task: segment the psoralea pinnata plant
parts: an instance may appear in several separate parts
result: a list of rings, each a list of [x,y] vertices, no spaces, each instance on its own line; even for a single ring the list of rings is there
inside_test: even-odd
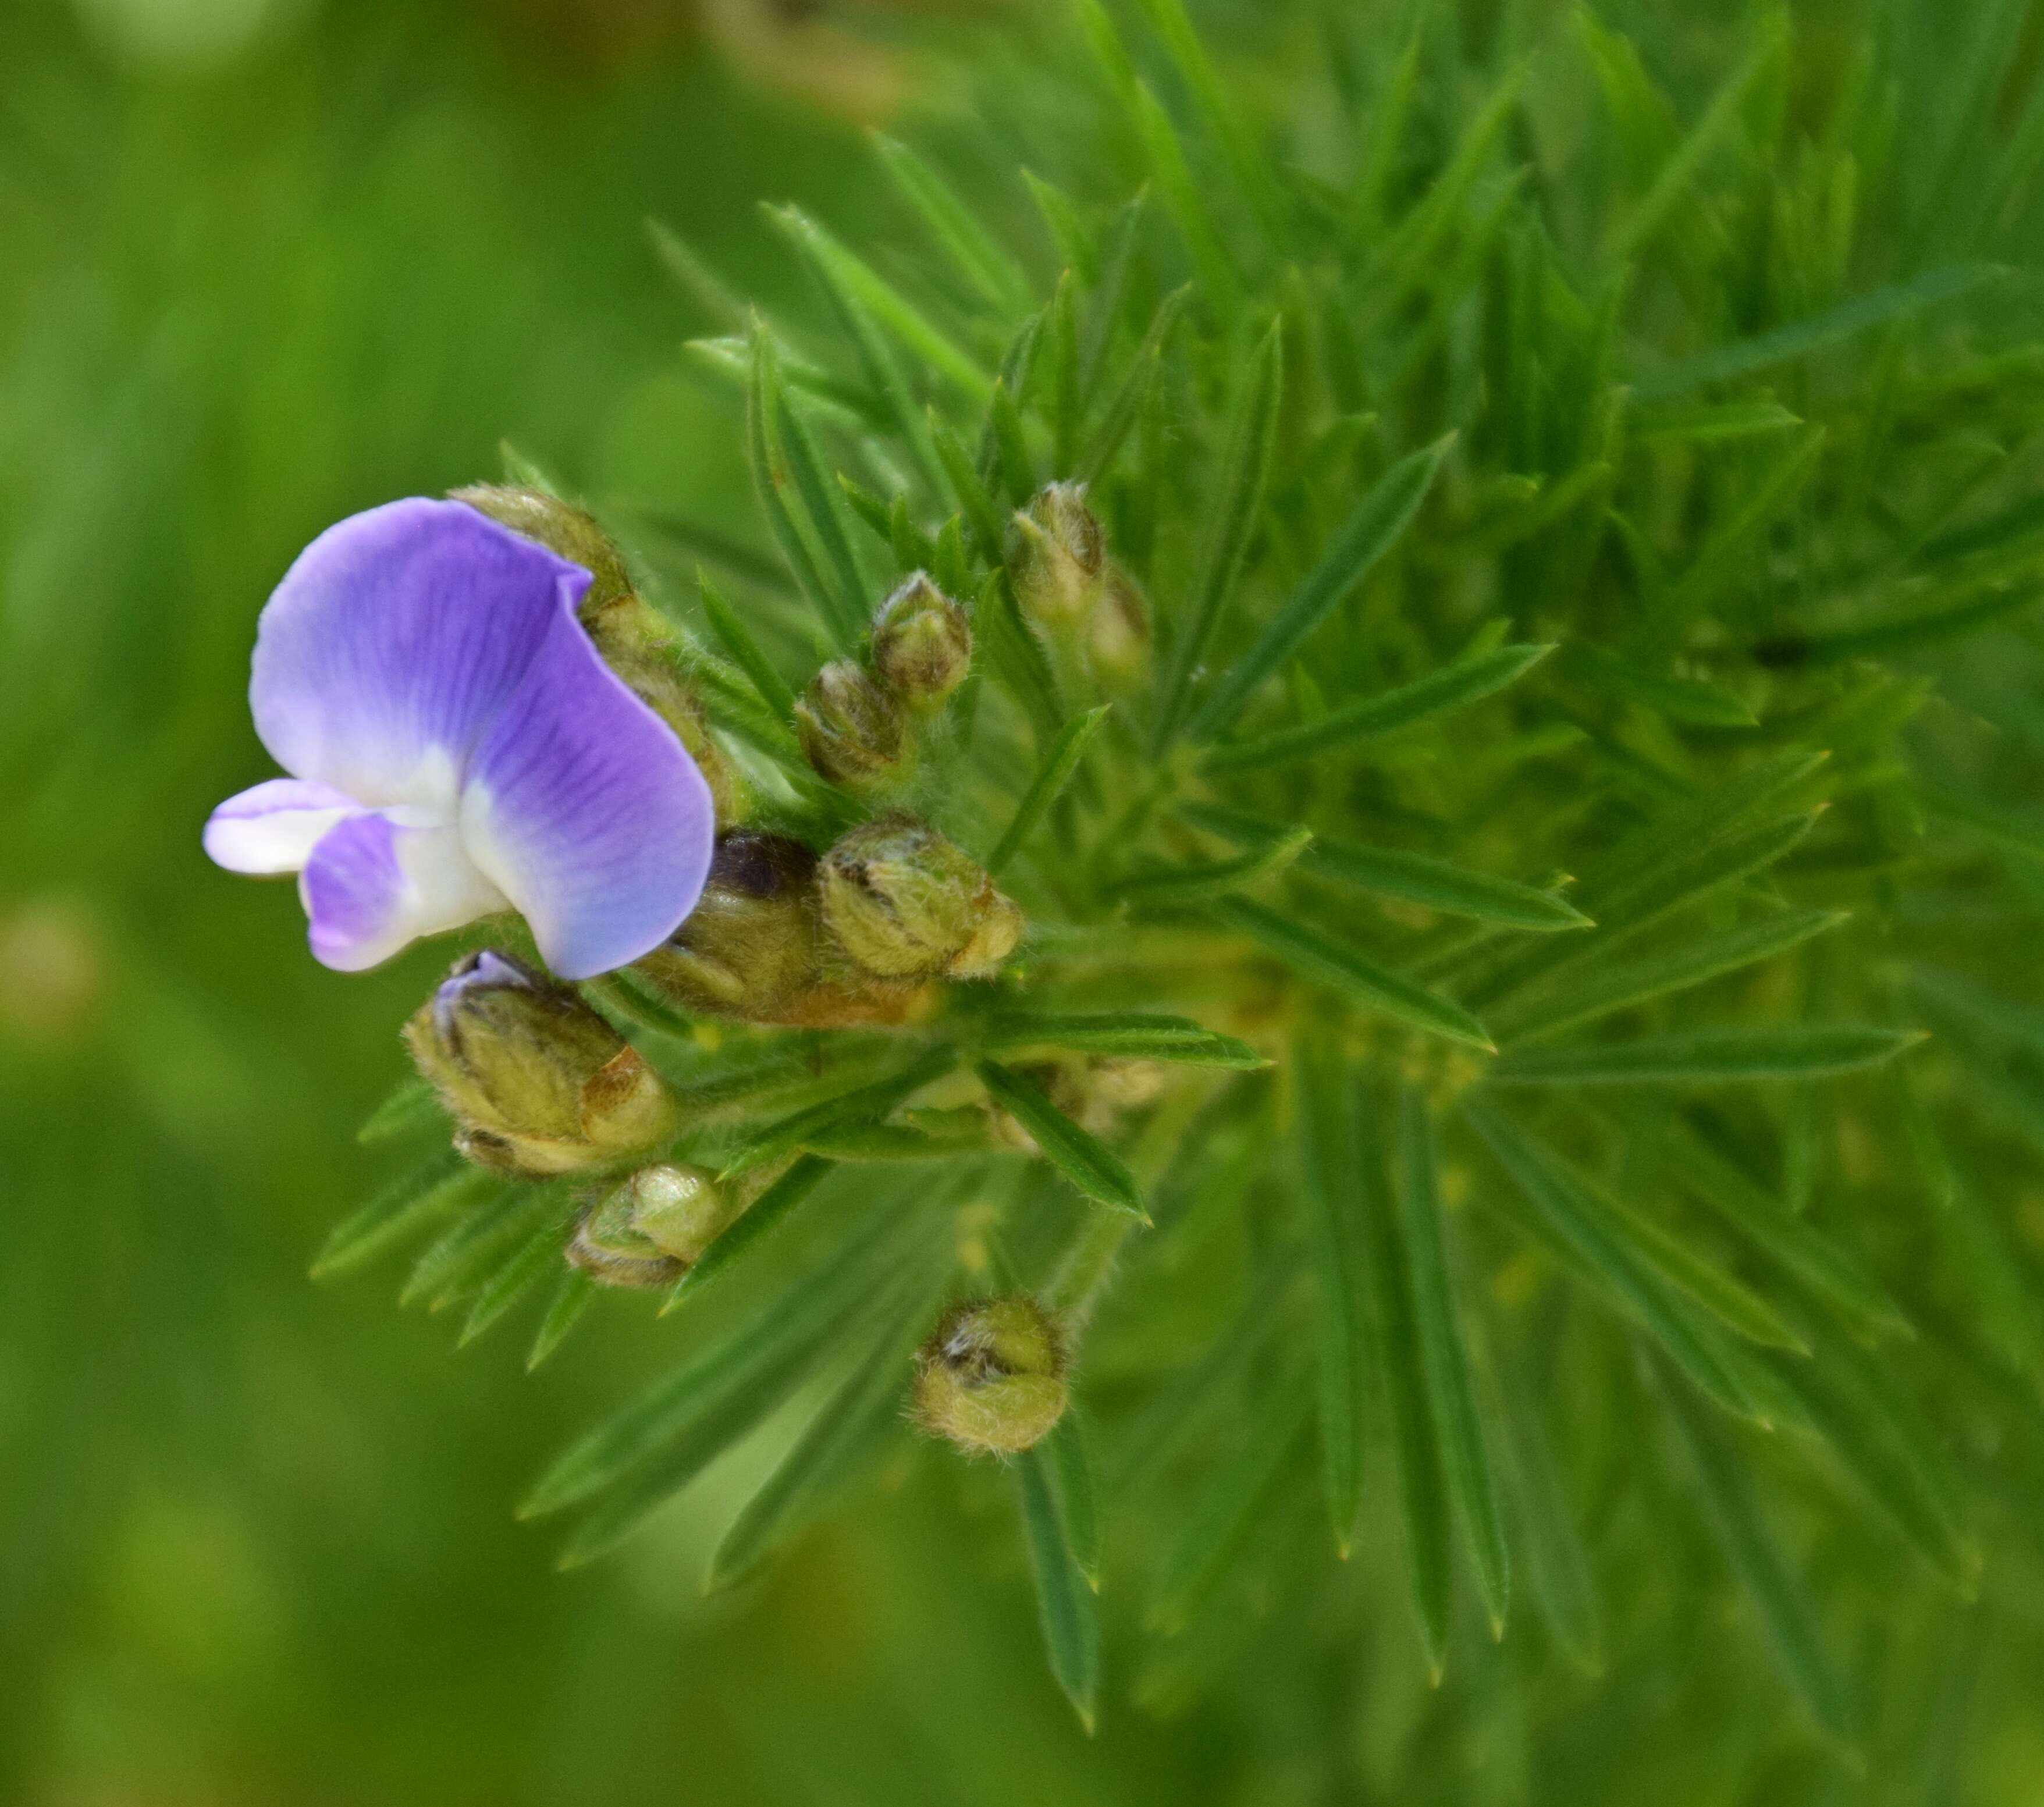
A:
[[[317,541],[268,605],[255,656],[256,727],[289,773],[221,807],[207,845],[237,870],[298,873],[317,957],[349,969],[453,928],[471,946],[405,1030],[417,1070],[363,1134],[441,1145],[333,1234],[321,1272],[421,1243],[405,1295],[460,1312],[466,1341],[539,1295],[536,1364],[605,1291],[656,1293],[681,1361],[544,1472],[523,1510],[577,1514],[564,1560],[595,1557],[769,1419],[779,1456],[725,1533],[710,1579],[735,1580],[887,1458],[955,1461],[965,1490],[1011,1485],[1055,1675],[1089,1723],[1103,1690],[1099,1613],[1128,1628],[1109,1690],[1162,1709],[1214,1686],[1305,1698],[1345,1649],[1444,1687],[1376,1690],[1409,1781],[1431,1740],[1508,1739],[1526,1771],[1546,1744],[1600,1727],[1612,1778],[1677,1697],[1766,1773],[1914,1747],[1936,1639],[1883,1639],[1942,1619],[1993,1638],[1993,1564],[2034,1560],[2044,1452],[2034,1198],[1982,1180],[2033,1169],[2044,1118],[2044,1014],[2027,1003],[2044,832],[2011,805],[2036,763],[2034,428],[2044,386],[2021,279],[1984,258],[2034,213],[2014,152],[1973,185],[1911,167],[1907,66],[1777,21],[1681,125],[1634,42],[1583,15],[1550,31],[1508,7],[1467,93],[1441,20],[1396,38],[1331,8],[1323,47],[1252,101],[1165,0],[1126,33],[1084,0],[1089,70],[1034,65],[1012,110],[1051,170],[983,206],[938,161],[878,143],[914,236],[857,248],[794,209],[774,213],[816,304],[799,319],[751,313],[678,241],[660,248],[720,330],[690,355],[740,397],[760,531],[670,506],[597,522],[521,460],[505,485],[372,510]],[[1997,90],[2034,145],[2044,100]],[[697,581],[655,608],[678,549]]]

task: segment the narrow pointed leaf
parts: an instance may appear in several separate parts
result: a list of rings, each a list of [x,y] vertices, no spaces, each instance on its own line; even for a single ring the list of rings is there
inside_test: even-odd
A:
[[[549,1359],[571,1332],[595,1297],[595,1284],[588,1276],[574,1269],[565,1272],[543,1319],[526,1362],[527,1372],[535,1371]]]
[[[1089,1586],[1097,1593],[1101,1586],[1103,1529],[1100,1510],[1097,1474],[1082,1416],[1075,1402],[1069,1404],[1050,1435],[1039,1447],[1046,1456],[1058,1514],[1071,1558]]]
[[[1444,668],[1411,684],[1336,708],[1318,721],[1256,738],[1215,746],[1205,754],[1204,765],[1212,771],[1232,772],[1295,764],[1316,757],[1332,748],[1347,746],[1418,725],[1489,697],[1516,681],[1554,650],[1549,645],[1512,645]]]
[[[778,720],[791,719],[795,698],[793,691],[763,651],[736,610],[700,567],[697,577],[706,617],[713,633],[751,682],[763,704]]]
[[[1323,1487],[1338,1552],[1346,1559],[1354,1535],[1362,1505],[1369,1349],[1362,1218],[1351,1084],[1341,1061],[1317,1047],[1317,1034],[1309,1028],[1298,1038],[1293,1067],[1299,1089],[1301,1196],[1308,1220],[1316,1300],[1316,1367]]]
[[[1191,291],[1188,284],[1166,295],[1120,384],[1112,397],[1085,451],[1072,470],[1074,481],[1086,485],[1095,481],[1108,468],[1130,430],[1141,417],[1158,382],[1165,349]]]
[[[450,1150],[443,1150],[393,1181],[332,1230],[312,1265],[311,1277],[321,1281],[337,1279],[359,1270],[447,1218],[474,1207],[502,1184],[501,1177],[469,1165]]]
[[[1238,585],[1262,505],[1274,454],[1282,385],[1282,353],[1280,332],[1274,325],[1258,343],[1238,392],[1216,493],[1205,509],[1209,524],[1198,579],[1176,627],[1159,707],[1158,740],[1160,746],[1174,738],[1186,711],[1193,685],[1212,649],[1225,612]]]
[[[1020,312],[1028,305],[1030,287],[1019,265],[982,226],[973,209],[963,203],[931,167],[903,144],[877,132],[873,140],[888,173],[955,267],[984,299],[1004,311]]]
[[[1495,1023],[1500,1039],[1509,1045],[1554,1034],[1701,984],[1771,958],[1841,926],[1850,919],[1846,912],[1820,910],[1785,912],[1735,929],[1685,942],[1663,953],[1605,967],[1578,980],[1564,992],[1520,1010],[1499,1012]]]
[[[1457,435],[1451,433],[1395,464],[1366,495],[1328,546],[1317,565],[1241,658],[1235,662],[1187,731],[1193,740],[1209,740],[1230,727],[1261,684],[1294,654],[1332,611],[1362,582],[1396,544],[1420,508]]]
[[[1374,1112],[1367,1105],[1358,1120],[1361,1132],[1366,1268],[1370,1291],[1373,1353],[1389,1410],[1412,1602],[1429,1670],[1436,1681],[1443,1674],[1452,1600],[1452,1514],[1443,1465],[1440,1435],[1425,1375],[1409,1257],[1388,1164],[1390,1153]]]
[[[663,1308],[667,1309],[708,1291],[778,1231],[828,1175],[834,1163],[820,1157],[805,1154],[797,1160],[736,1222],[723,1230],[672,1287]]]
[[[1222,923],[1251,937],[1303,978],[1328,988],[1401,1021],[1462,1044],[1490,1051],[1493,1044],[1482,1024],[1454,1003],[1380,966],[1362,955],[1306,926],[1243,898],[1218,900],[1205,907]]]
[[[1125,1164],[1090,1133],[1060,1112],[1033,1083],[990,1061],[980,1061],[974,1068],[990,1098],[1029,1134],[1046,1160],[1088,1199],[1148,1221],[1136,1182]]]
[[[1398,1198],[1420,1357],[1434,1424],[1439,1433],[1443,1471],[1494,1634],[1501,1635],[1510,1596],[1510,1563],[1486,1441],[1451,1278],[1447,1235],[1436,1176],[1432,1126],[1423,1099],[1408,1088],[1401,1095],[1398,1131]]]
[[[1207,1029],[1189,1019],[1149,1013],[1127,1013],[1065,1015],[1006,1015],[993,1018],[983,1034],[982,1045],[989,1053],[999,1054],[1024,1049],[1055,1049],[1084,1053],[1101,1058],[1143,1060],[1242,1070],[1259,1068],[1270,1064],[1245,1042]]]
[[[1752,1599],[1777,1659],[1819,1729],[1841,1746],[1852,1747],[1857,1736],[1846,1689],[1824,1644],[1812,1602],[1768,1526],[1737,1452],[1729,1446],[1723,1429],[1704,1413],[1688,1389],[1672,1378],[1662,1393],[1697,1478],[1709,1521],[1733,1570]]]
[[[1502,1086],[1738,1083],[1829,1076],[1878,1065],[1923,1040],[1922,1034],[1864,1026],[1723,1030],[1652,1037],[1581,1048],[1533,1049],[1506,1055],[1489,1071],[1489,1083]]]
[[[365,1146],[405,1139],[432,1132],[447,1134],[450,1120],[432,1086],[423,1078],[414,1076],[399,1082],[357,1131],[356,1140]]]
[[[1107,718],[1110,706],[1103,705],[1066,723],[1046,753],[1010,823],[987,858],[986,869],[990,876],[998,876],[1038,826],[1070,781],[1092,737]]]
[[[1526,1202],[1532,1207],[1545,1230],[1652,1335],[1687,1377],[1710,1398],[1735,1415],[1757,1417],[1756,1406],[1717,1345],[1596,1200],[1581,1187],[1557,1157],[1493,1104],[1474,1095],[1464,1101],[1463,1111]]]
[[[507,1260],[501,1264],[476,1294],[459,1341],[463,1348],[482,1337],[502,1319],[545,1275],[562,1266],[564,1222],[558,1220],[542,1223]]]
[[[1816,1292],[1873,1330],[1913,1336],[1908,1319],[1892,1297],[1839,1247],[1788,1208],[1690,1129],[1679,1130],[1668,1169],[1688,1192]]]
[[[1051,1456],[1040,1447],[1024,1452],[1015,1464],[1019,1504],[1038,1600],[1040,1621],[1052,1673],[1089,1736],[1095,1727],[1100,1682],[1101,1640],[1095,1597],[1070,1547],[1058,1507]]]

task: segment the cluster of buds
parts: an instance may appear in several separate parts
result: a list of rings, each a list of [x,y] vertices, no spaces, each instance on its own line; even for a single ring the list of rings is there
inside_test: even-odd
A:
[[[705,1169],[665,1162],[640,1168],[591,1203],[582,1215],[567,1249],[569,1264],[603,1284],[624,1287],[662,1288],[678,1279],[736,1216],[741,1205]]]
[[[473,1162],[521,1177],[545,1178],[614,1168],[659,1145],[678,1130],[678,1106],[659,1076],[582,997],[501,952],[485,950],[463,957],[405,1027],[404,1034],[420,1072],[432,1084],[457,1126],[455,1145]]]
[[[678,666],[677,636],[670,625],[638,594],[624,555],[597,522],[584,511],[537,489],[480,484],[451,493],[451,497],[589,571],[592,580],[578,606],[578,619],[608,666],[674,733],[703,774],[714,800],[718,823],[727,826],[743,820],[748,808],[742,778],[711,730],[701,700]]]
[[[1064,1337],[1055,1319],[1033,1298],[1019,1295],[960,1305],[947,1312],[917,1355],[912,1411],[919,1425],[968,1453],[1012,1454],[1031,1448],[1055,1426],[1068,1402],[1068,1358]]]
[[[962,608],[920,571],[912,574],[882,604],[872,627],[869,666],[846,660],[824,666],[796,703],[796,727],[804,756],[818,773],[833,784],[857,792],[870,792],[899,785],[913,771],[916,722],[938,710],[963,681],[970,669],[973,646],[970,623]]]
[[[669,941],[634,969],[685,1009],[755,1022],[821,1026],[901,1021],[916,1011],[931,980],[985,977],[1016,948],[1024,926],[1020,912],[974,860],[924,823],[892,814],[855,827],[820,857],[803,844],[777,834],[740,831],[720,838],[701,901]]]
[[[1135,580],[1108,552],[1102,525],[1087,505],[1082,485],[1052,482],[1011,517],[1005,554],[1017,604],[1024,615],[1067,666],[1075,664],[1093,681],[1111,690],[1127,689],[1139,680],[1147,666],[1150,638],[1148,613]]]

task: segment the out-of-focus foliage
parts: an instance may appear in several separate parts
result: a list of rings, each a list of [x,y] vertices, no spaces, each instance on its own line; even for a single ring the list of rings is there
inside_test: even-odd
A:
[[[2042,1770],[2034,248],[2044,107],[2028,6],[1247,5],[1204,10],[1212,83],[1170,0],[979,43],[916,142],[987,237],[853,137],[745,97],[662,33],[597,52],[624,13],[251,8],[248,41],[169,75],[107,21],[148,10],[30,7],[0,21],[0,1783],[31,1800],[2023,1800]],[[754,419],[813,412],[831,460],[881,500],[855,553],[874,577],[928,562],[978,605],[997,649],[947,823],[984,852],[1033,774],[1078,775],[1005,877],[1039,938],[1023,978],[1063,1009],[1185,1008],[1281,1058],[1281,1071],[1216,1082],[1220,1107],[1185,1126],[1167,1103],[1098,1119],[1146,1187],[1155,1234],[1130,1237],[1121,1159],[1016,1090],[997,1024],[957,1031],[987,1089],[1101,1210],[1012,1159],[874,1192],[663,1320],[608,1301],[526,1379],[508,1338],[448,1360],[463,1310],[393,1318],[363,1288],[303,1283],[321,1230],[359,1194],[371,1161],[348,1134],[387,1079],[425,953],[368,981],[317,972],[282,928],[284,902],[201,866],[202,802],[258,774],[236,698],[248,623],[298,545],[348,509],[494,470],[507,436],[591,498],[666,579],[680,612],[699,556],[798,687],[823,646],[743,478],[743,321],[675,296],[640,229],[653,214],[763,308],[782,355],[751,355]],[[902,1225],[1083,1296],[1117,1250],[1078,1366],[1097,1487],[1033,1452],[1012,1475],[902,1441],[820,1525],[755,1575],[729,1527],[866,1355],[906,1378],[905,1352],[870,1337],[607,1563],[544,1575],[555,1546],[510,1525],[544,1452],[538,1505],[611,1479],[658,1498],[665,1452],[575,1435],[662,1375],[763,1386],[793,1324],[868,1295],[928,1316],[920,1274],[856,1266]],[[1163,655],[1103,728],[999,646],[1000,516],[1032,482],[1082,474],[1163,627]],[[1018,414],[983,405],[1014,330],[1043,308]],[[780,219],[829,306],[741,205],[793,195]],[[731,669],[705,660],[727,727],[760,733]],[[1030,1572],[1088,1744],[1044,1672]],[[1330,545],[1369,581],[1316,584]]]

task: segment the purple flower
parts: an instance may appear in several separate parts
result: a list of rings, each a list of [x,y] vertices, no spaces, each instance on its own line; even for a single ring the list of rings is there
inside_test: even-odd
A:
[[[634,961],[670,935],[697,903],[713,851],[714,810],[705,781],[672,732],[605,665],[576,617],[590,574],[461,504],[411,498],[373,509],[331,527],[299,556],[266,606],[259,622],[249,692],[258,736],[290,777],[262,783],[220,805],[205,828],[205,850],[224,868],[251,874],[298,873],[314,956],[329,968],[355,972],[383,962],[413,940],[509,908],[523,914],[548,964],[564,978],[583,978]]]

